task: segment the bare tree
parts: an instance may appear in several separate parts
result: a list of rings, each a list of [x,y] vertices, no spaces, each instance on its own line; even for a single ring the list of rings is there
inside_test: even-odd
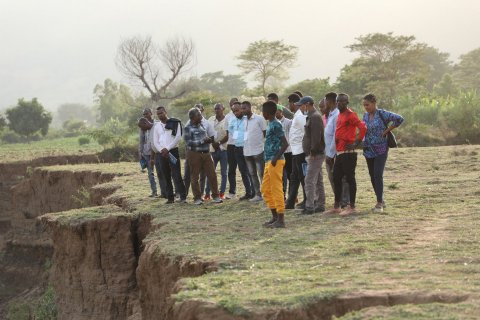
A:
[[[158,101],[162,99],[174,99],[184,94],[186,90],[182,90],[172,96],[167,96],[167,90],[170,86],[180,74],[188,70],[193,66],[195,58],[195,48],[192,40],[178,37],[168,40],[163,47],[157,47],[152,41],[150,35],[144,38],[139,36],[134,37],[123,40],[118,47],[115,61],[118,68],[125,76],[136,81],[140,81],[149,93],[153,101]],[[164,73],[161,66],[168,70]]]

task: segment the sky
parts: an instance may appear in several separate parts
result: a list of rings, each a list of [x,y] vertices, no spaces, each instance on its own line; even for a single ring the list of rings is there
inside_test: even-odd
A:
[[[292,1],[278,0],[80,0],[0,0],[0,109],[14,106],[19,98],[29,99],[36,97],[48,110],[54,110],[63,103],[93,104],[93,88],[107,78],[131,85],[135,85],[119,73],[114,62],[116,50],[121,40],[135,35],[150,36],[158,45],[175,36],[191,37],[196,47],[197,61],[190,74],[195,75],[222,70],[227,74],[239,74],[236,57],[252,42],[259,40],[280,40],[299,48],[299,56],[295,67],[290,70],[289,84],[306,79],[330,77],[333,82],[342,68],[356,57],[345,46],[355,42],[355,38],[374,32],[392,32],[396,35],[414,35],[417,39],[450,54],[451,61],[458,61],[459,56],[480,46],[480,0],[298,0]]]

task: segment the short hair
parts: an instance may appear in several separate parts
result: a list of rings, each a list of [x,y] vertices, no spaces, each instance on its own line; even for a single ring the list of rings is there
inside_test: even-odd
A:
[[[232,105],[232,106],[237,105],[241,105],[240,101],[237,100],[233,102]]]
[[[152,113],[152,112],[151,108],[147,107],[146,106],[143,110],[143,113],[148,112]]]
[[[244,104],[250,107],[251,107],[251,103],[250,102],[246,100],[247,101],[243,101],[242,104]]]
[[[376,103],[377,102],[377,98],[376,97],[373,93],[370,93],[366,95],[363,98],[363,100],[366,100],[372,103]]]
[[[294,91],[294,93],[298,95],[300,98],[304,96],[303,95],[300,91]]]
[[[214,109],[218,106],[222,108],[223,109],[224,109],[224,105],[221,103],[217,103],[214,105]]]
[[[337,95],[337,99],[341,96],[346,97],[348,100],[349,98],[348,94],[344,93],[340,93]]]
[[[300,100],[300,96],[298,94],[294,93],[293,93],[288,96],[288,100],[289,102],[293,102],[294,103],[299,101]]]
[[[233,104],[234,102],[238,102],[238,98],[234,97],[232,97],[229,102],[229,104]]]
[[[193,117],[199,114],[201,114],[200,110],[198,108],[194,107],[195,108],[191,108],[188,113],[190,121],[192,118],[193,120]]]
[[[166,107],[162,105],[158,106],[156,109],[158,111],[162,109],[166,112]]]
[[[325,95],[325,99],[328,101],[335,102],[337,97],[337,93],[333,92],[330,92]]]
[[[277,105],[275,102],[271,101],[266,101],[268,102],[263,103],[262,107],[262,111],[265,113],[269,115],[275,115],[277,110]]]
[[[271,93],[267,95],[267,99],[271,100],[270,99],[278,101],[279,99],[278,95],[275,93]]]

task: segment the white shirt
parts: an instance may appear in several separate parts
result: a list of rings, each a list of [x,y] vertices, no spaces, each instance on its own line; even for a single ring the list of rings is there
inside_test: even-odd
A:
[[[225,130],[229,131],[228,130],[229,122],[231,119],[237,118],[236,117],[232,111],[225,116]],[[230,133],[227,141],[227,145],[235,145],[235,139],[233,139],[233,133]]]
[[[255,156],[261,154],[264,150],[264,133],[263,133],[266,129],[266,120],[261,116],[253,114],[250,118],[246,117],[246,121],[244,139],[245,142],[243,151],[245,156]]]
[[[286,149],[285,153],[290,153],[292,152],[291,147],[289,141],[289,134],[292,122],[292,120],[285,117],[281,117],[283,118],[279,120],[281,122],[284,132],[286,139],[289,144],[288,148]]]
[[[225,125],[226,117],[220,121],[218,121],[218,120],[215,115],[208,119],[209,124],[215,131],[215,135],[214,139],[216,143],[222,140],[226,135],[226,130]],[[219,146],[220,150],[227,150],[227,143],[224,143]],[[210,147],[210,152],[214,152],[215,150],[211,144]]]
[[[165,130],[165,124],[159,120],[154,127],[154,132],[153,143],[154,147],[159,151],[156,152],[161,152],[165,148],[170,151],[172,149],[176,148],[181,138],[181,128],[178,128],[175,136],[172,135],[172,130]]]
[[[150,142],[150,145],[153,151],[156,153],[160,152],[161,151],[157,150],[153,142],[154,138],[154,132],[156,124],[160,121],[156,120],[154,120],[152,127],[149,131],[149,136],[148,138]]]
[[[296,155],[304,153],[302,142],[305,133],[306,117],[299,108],[294,115],[291,126],[289,134],[289,143],[292,151],[292,155]]]
[[[336,147],[335,138],[336,124],[339,113],[339,112],[338,108],[336,108],[332,111],[331,111],[327,119],[327,121],[324,132],[325,144],[325,152],[326,156],[330,158],[334,158],[336,154]]]

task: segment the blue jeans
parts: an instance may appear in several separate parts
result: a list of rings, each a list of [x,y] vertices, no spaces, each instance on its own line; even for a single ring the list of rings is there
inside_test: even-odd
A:
[[[245,156],[245,159],[250,177],[253,187],[253,193],[257,196],[261,197],[262,196],[260,188],[263,180],[263,175],[265,166],[264,155],[263,151],[261,154],[253,156]]]
[[[222,194],[224,194],[226,189],[227,177],[227,172],[228,162],[227,151],[225,150],[217,150],[219,151],[211,152],[211,155],[214,162],[214,167],[216,170],[218,162],[220,162],[221,179],[220,192]],[[206,180],[206,185],[205,194],[208,195],[210,194],[210,186],[208,182],[208,177]]]
[[[371,180],[372,185],[374,189],[378,203],[382,203],[384,200],[383,193],[384,187],[383,178],[383,174],[388,156],[388,152],[380,155],[374,158],[366,158],[369,173]]]
[[[249,175],[247,166],[243,152],[243,147],[235,147],[235,156],[238,167],[241,174],[243,185],[244,183],[245,191],[247,196],[252,197],[254,196],[254,191],[253,189],[252,182]]]
[[[142,155],[142,158],[146,160],[147,164],[147,171],[151,189],[152,193],[152,194],[156,195],[157,194],[157,190],[155,178],[153,172],[153,168],[150,163],[150,160],[151,156],[149,155]]]

